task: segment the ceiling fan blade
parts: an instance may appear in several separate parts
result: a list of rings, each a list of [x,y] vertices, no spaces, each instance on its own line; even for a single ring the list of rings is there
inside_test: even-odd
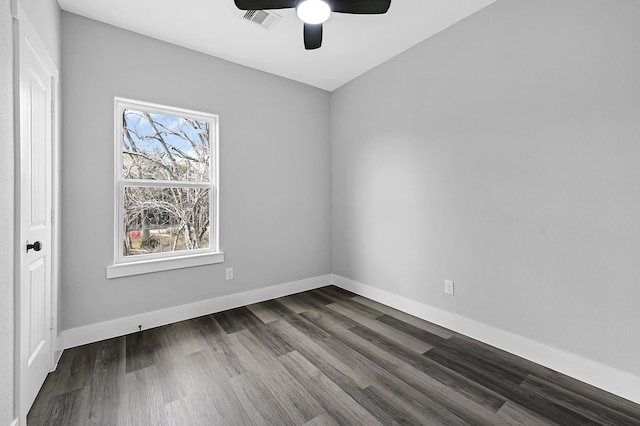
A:
[[[304,41],[305,49],[308,50],[316,49],[320,47],[322,43],[323,25],[321,24],[309,24],[305,23],[303,32],[304,34]]]
[[[330,5],[333,12],[356,14],[383,14],[387,12],[391,4],[391,0],[330,0]]]
[[[245,10],[257,10],[272,9],[295,8],[296,0],[235,0],[235,4],[238,9]]]

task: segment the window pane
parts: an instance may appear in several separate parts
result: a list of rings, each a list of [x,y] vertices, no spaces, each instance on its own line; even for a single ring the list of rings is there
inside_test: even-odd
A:
[[[209,248],[209,233],[210,225],[209,221],[210,201],[208,188],[152,187],[139,187],[132,186],[124,188],[124,219],[123,256],[193,250],[204,248]]]
[[[124,109],[123,118],[122,146],[123,150],[123,178],[128,179],[162,180],[194,182],[208,182],[210,175],[210,123],[206,121],[200,121],[188,118],[128,109]]]

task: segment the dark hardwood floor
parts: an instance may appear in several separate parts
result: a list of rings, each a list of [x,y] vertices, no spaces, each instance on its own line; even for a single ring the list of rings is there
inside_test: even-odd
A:
[[[640,406],[535,364],[346,291],[332,286],[65,350],[56,371],[48,377],[29,414],[28,425],[392,425],[399,424],[426,425],[575,424],[640,425]]]

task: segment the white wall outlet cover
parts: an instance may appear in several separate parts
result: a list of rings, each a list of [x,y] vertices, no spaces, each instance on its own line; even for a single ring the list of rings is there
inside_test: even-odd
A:
[[[445,280],[444,283],[445,290],[445,294],[452,295],[454,294],[454,282],[451,280]]]
[[[227,268],[226,271],[226,280],[232,280],[234,276],[233,268]]]

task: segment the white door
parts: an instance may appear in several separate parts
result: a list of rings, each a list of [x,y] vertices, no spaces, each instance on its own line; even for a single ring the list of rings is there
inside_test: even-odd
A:
[[[20,199],[18,220],[20,228],[19,244],[20,256],[19,304],[20,352],[19,380],[20,386],[20,413],[23,417],[30,407],[52,366],[51,312],[52,230],[51,216],[52,190],[52,76],[26,32],[21,31],[19,48],[20,52],[20,131],[19,195]]]

